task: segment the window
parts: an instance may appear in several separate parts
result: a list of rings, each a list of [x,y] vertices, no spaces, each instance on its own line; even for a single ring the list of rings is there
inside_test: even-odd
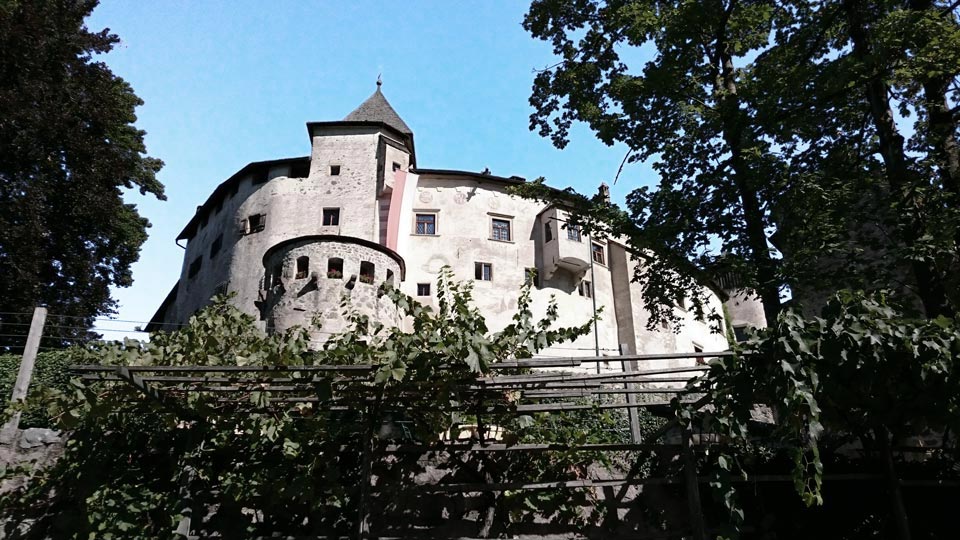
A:
[[[478,280],[488,281],[492,281],[492,263],[476,262],[475,265],[475,279]]]
[[[415,234],[420,235],[436,235],[436,214],[421,213],[417,213],[415,219]]]
[[[303,279],[307,277],[309,273],[309,257],[305,256],[297,257],[296,264],[296,270],[295,279]]]
[[[602,245],[596,243],[592,243],[592,258],[594,262],[605,266],[605,255],[604,250]]]
[[[192,278],[196,276],[199,272],[201,268],[202,264],[202,256],[198,256],[190,265],[188,271],[188,278]]]
[[[243,223],[243,234],[253,234],[264,230],[265,226],[265,214],[255,214],[248,217]]]
[[[208,225],[208,221],[209,215],[206,213],[204,213],[201,218],[200,224],[198,229],[202,229]]]
[[[577,242],[581,242],[581,232],[579,226],[573,225],[567,225],[567,236],[568,240],[576,241]]]
[[[229,199],[237,195],[239,191],[239,182],[234,182],[231,186],[229,191],[227,194],[227,199]]]
[[[252,183],[254,185],[258,185],[267,182],[268,178],[268,172],[269,172],[267,168],[263,168],[254,173]]]
[[[210,253],[209,255],[212,260],[218,253],[222,247],[222,241],[223,235],[221,234],[215,238],[211,244],[210,249]]]
[[[501,241],[511,241],[511,221],[507,219],[493,218],[491,225],[491,239]]]
[[[394,275],[393,271],[388,269],[387,271],[386,269],[386,278],[385,282],[393,287],[394,283]]]
[[[360,265],[359,281],[363,283],[371,284],[374,282],[375,272],[375,267],[374,263],[366,261],[362,261]]]
[[[223,296],[227,294],[228,290],[228,282],[225,281],[218,284],[214,289],[213,296]]]
[[[417,296],[430,296],[431,292],[430,283],[417,283]]]
[[[743,342],[747,340],[747,325],[737,325],[733,327],[734,337],[736,342],[739,343]]]
[[[706,365],[707,362],[705,357],[699,356],[696,359],[696,365],[700,366],[701,365]],[[699,345],[693,343],[694,353],[703,353],[703,348]]]
[[[331,258],[328,260],[327,275],[328,278],[339,279],[343,277],[343,258]]]
[[[578,291],[579,295],[588,298],[592,298],[593,294],[592,283],[587,280],[582,280],[578,287]]]
[[[339,176],[341,171],[341,166],[339,165],[331,165],[330,168],[330,175],[333,176]]]
[[[322,212],[322,226],[338,226],[339,222],[340,208],[324,208]]]
[[[536,268],[529,267],[525,268],[524,281],[524,285],[531,285],[537,288],[541,287],[540,286],[539,279],[539,274]]]
[[[401,170],[401,164],[397,162],[393,162],[392,165],[392,171],[396,172],[397,171]]]
[[[551,242],[553,239],[552,223],[548,222],[544,224],[545,238],[545,243]]]

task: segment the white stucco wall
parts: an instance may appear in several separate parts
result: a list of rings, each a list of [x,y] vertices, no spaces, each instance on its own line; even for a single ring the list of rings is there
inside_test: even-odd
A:
[[[219,285],[226,283],[240,309],[261,317],[257,303],[263,301],[264,255],[272,247],[289,240],[312,235],[339,235],[385,245],[391,209],[397,220],[396,252],[405,262],[406,276],[400,289],[427,304],[435,304],[437,273],[448,265],[459,279],[473,281],[475,302],[493,332],[511,323],[527,268],[537,268],[541,279],[532,293],[533,314],[543,314],[552,298],[559,307],[558,327],[585,324],[594,312],[594,300],[577,292],[582,280],[590,280],[600,317],[595,330],[576,341],[541,352],[545,357],[594,356],[596,343],[602,355],[617,356],[623,343],[625,353],[693,352],[695,346],[708,352],[727,349],[726,337],[713,332],[710,324],[696,320],[694,314],[675,308],[684,325],[646,329],[649,315],[644,306],[640,285],[630,281],[638,263],[619,240],[601,241],[605,260],[591,265],[591,239],[583,235],[580,243],[567,239],[564,211],[508,194],[510,180],[460,172],[409,172],[413,159],[392,134],[376,127],[324,125],[313,127],[309,174],[306,178],[290,178],[290,167],[271,167],[266,183],[253,184],[253,174],[239,180],[235,195],[224,198],[220,212],[209,214],[206,225],[198,229],[187,245],[177,299],[166,315],[168,322],[182,322],[206,303]],[[305,322],[303,313],[328,311],[320,304],[332,301],[332,292],[302,300],[276,299],[260,326],[281,328]],[[436,235],[415,235],[415,215],[420,212],[436,214]],[[491,220],[504,218],[512,223],[509,242],[491,239]],[[239,223],[253,214],[266,214],[266,224],[261,232],[242,234]],[[330,227],[322,225],[323,208],[340,208],[340,225]],[[475,280],[475,262],[493,265],[493,280]],[[671,360],[641,365],[640,368],[691,366],[695,360]],[[755,308],[745,299],[738,299],[736,315],[755,319]],[[189,264],[202,254],[203,269],[193,278],[188,277]],[[212,241],[222,233],[222,248],[214,258],[208,255]],[[417,283],[430,283],[431,296],[417,297]],[[321,258],[323,249],[306,244],[297,249]],[[553,223],[552,241],[545,241],[544,223]],[[720,299],[708,294],[717,313],[723,313]],[[393,164],[397,163],[406,180],[397,182]],[[603,369],[620,370],[620,363],[614,359]],[[282,256],[288,267],[293,251]],[[340,167],[339,175],[330,174],[333,165]],[[581,368],[594,371],[592,363]]]

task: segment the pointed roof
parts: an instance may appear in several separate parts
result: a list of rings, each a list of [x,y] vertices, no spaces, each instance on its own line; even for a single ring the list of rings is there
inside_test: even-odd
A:
[[[383,95],[380,88],[382,83],[378,79],[376,91],[356,109],[345,117],[343,121],[364,121],[381,122],[405,134],[412,135],[412,131],[407,125],[399,116]]]

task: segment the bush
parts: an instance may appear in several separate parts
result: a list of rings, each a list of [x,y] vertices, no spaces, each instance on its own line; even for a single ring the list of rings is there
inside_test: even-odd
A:
[[[31,391],[41,387],[45,387],[65,391],[71,378],[67,368],[74,362],[75,354],[68,350],[42,352],[38,354],[30,387]],[[0,400],[9,401],[18,373],[21,359],[21,355],[11,354],[0,355]],[[20,428],[39,427],[54,427],[50,419],[46,407],[31,402],[21,416]]]

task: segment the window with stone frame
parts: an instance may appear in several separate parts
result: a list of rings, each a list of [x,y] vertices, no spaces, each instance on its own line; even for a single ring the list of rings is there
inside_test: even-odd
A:
[[[492,218],[491,223],[491,239],[494,240],[507,242],[512,241],[512,223],[510,219],[500,218]]]
[[[581,231],[579,226],[575,225],[567,225],[567,236],[568,240],[570,240],[578,242],[582,242],[581,235]]]
[[[424,212],[415,214],[415,235],[436,235],[437,227],[437,213],[430,213]]]
[[[431,295],[431,283],[417,283],[417,296],[425,297]]]

